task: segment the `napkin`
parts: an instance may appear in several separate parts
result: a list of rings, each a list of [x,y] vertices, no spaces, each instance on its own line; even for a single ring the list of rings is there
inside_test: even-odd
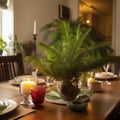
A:
[[[30,108],[27,108],[23,106],[18,106],[17,108],[9,113],[5,114],[1,116],[0,117],[1,120],[16,120],[20,118],[25,116],[26,115],[27,115],[31,113],[36,111]]]
[[[56,99],[60,99],[61,97],[57,91],[55,90],[53,91],[49,91],[51,92],[46,93],[46,97],[49,98]]]

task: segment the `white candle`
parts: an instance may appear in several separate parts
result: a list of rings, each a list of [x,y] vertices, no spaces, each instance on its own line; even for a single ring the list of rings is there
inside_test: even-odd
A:
[[[21,94],[26,95],[30,95],[31,89],[33,87],[37,84],[33,81],[27,80],[29,81],[22,81],[21,84]]]
[[[33,33],[34,34],[36,34],[36,21],[34,21]]]

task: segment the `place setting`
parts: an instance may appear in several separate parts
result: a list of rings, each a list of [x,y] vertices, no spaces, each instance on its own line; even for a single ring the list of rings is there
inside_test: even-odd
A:
[[[18,105],[17,104],[17,103],[9,99],[0,98],[0,116],[12,111],[12,110],[16,109]]]
[[[10,84],[13,85],[19,86],[22,80],[25,79],[34,79],[34,81],[38,84],[44,84],[45,82],[45,77],[42,76],[38,77],[37,74],[38,70],[36,69],[34,72],[33,70],[31,75],[26,75],[16,76],[14,79],[10,80],[9,81]]]
[[[9,80],[9,82],[11,85],[20,86],[20,84],[23,79],[27,79],[31,80],[35,79],[33,80],[37,83],[36,84],[40,85],[38,84],[43,84],[47,86],[48,87],[52,86],[56,84],[55,80],[51,77],[47,76],[41,76],[43,75],[39,76],[37,74],[38,70],[36,69],[34,72],[33,70],[31,75],[25,75],[17,76],[13,79]]]
[[[16,101],[9,99],[11,98],[0,98],[0,116],[1,118],[7,115],[6,119],[9,118],[7,119],[15,118],[15,119],[35,111],[35,109],[31,109],[31,108],[35,108],[42,104],[44,101],[44,99],[46,91],[45,78],[42,77],[40,78],[37,77],[37,72],[36,74],[28,75],[24,75],[15,77],[14,82],[11,80],[9,80],[9,82],[11,85],[15,85],[18,86],[18,89],[15,90],[17,90],[19,95],[23,96],[23,100],[18,103],[14,102]],[[8,114],[12,112],[11,111],[14,111],[11,113],[16,113],[14,114]],[[12,89],[15,87],[13,86],[14,87],[9,87]],[[25,106],[29,106],[30,108],[25,107]]]
[[[109,72],[110,66],[112,64],[109,63],[103,66],[103,70],[104,71],[95,73],[95,79],[98,80],[102,81],[106,81],[107,84],[111,84],[110,80],[111,81],[118,80],[118,77],[120,77],[112,72]]]
[[[107,79],[105,78],[109,79],[113,79],[118,78],[118,75],[115,74],[111,72],[107,72],[107,74],[104,72],[99,72],[95,74],[96,79]]]
[[[22,97],[23,96],[24,99],[20,102],[20,105],[27,106],[31,106],[29,107],[35,108],[40,105],[37,104],[40,104],[44,102],[45,95],[48,90],[49,92],[49,88],[51,89],[52,86],[56,84],[53,78],[52,78],[48,76],[44,77],[46,76],[39,76],[38,78],[37,73],[37,68],[34,72],[33,70],[31,75],[26,75],[16,76],[13,80],[9,80],[9,83],[12,85],[19,86],[19,93]]]
[[[9,98],[5,99],[7,98],[0,98],[0,117],[2,118],[7,115],[6,119],[16,119],[24,116],[30,113],[35,111],[36,108],[41,108],[41,105],[44,101],[46,90],[46,86],[43,84],[38,84],[35,79],[34,77],[28,76],[23,76],[21,78],[21,76],[19,77],[21,80],[19,84],[19,90],[17,89],[19,92],[18,94],[24,97],[23,98],[19,103],[17,103],[13,100],[12,100]]]
[[[14,120],[22,117],[33,112],[35,112],[35,110],[21,106],[17,103],[14,101],[10,99],[0,98],[0,119],[9,120]]]
[[[27,78],[34,78],[32,75],[21,75],[23,76],[18,76],[11,80],[9,80],[9,82],[12,86],[13,85],[19,86],[22,79]],[[37,84],[40,84],[45,83],[45,79],[38,77],[35,78],[37,82]]]
[[[91,97],[93,93],[91,90],[87,89],[81,89],[79,94],[78,95],[75,100],[70,101],[64,100],[57,89],[55,89],[51,91],[47,93],[46,92],[45,101],[55,104],[60,105],[64,105],[73,111],[80,112],[86,110],[87,105],[90,100]]]
[[[50,77],[47,76],[46,79],[42,79],[45,81],[43,83],[45,84],[38,84],[38,80],[37,82],[34,77],[33,77],[29,79],[29,77],[24,79],[24,77],[20,83],[20,96],[21,94],[24,98],[24,100],[19,103],[22,105],[27,106],[31,106],[33,108],[39,108],[44,101],[46,94],[49,90],[50,88],[50,92],[52,88],[50,87],[54,87],[52,86],[56,85],[55,80]]]
[[[44,101],[46,90],[46,86],[44,85],[40,85],[36,84],[34,80],[23,80],[20,84],[20,95],[21,95],[25,98],[19,103],[24,106],[29,106],[33,108],[39,108]]]

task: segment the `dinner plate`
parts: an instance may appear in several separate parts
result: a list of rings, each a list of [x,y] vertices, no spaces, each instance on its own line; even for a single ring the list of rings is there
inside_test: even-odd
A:
[[[52,91],[51,91],[47,93],[46,92],[45,101],[50,102],[55,104],[66,105],[69,103],[69,102],[62,99],[58,92],[59,91],[54,90]],[[81,91],[78,98],[76,100],[77,102],[81,102],[81,103],[89,100],[91,95],[92,95],[92,92],[89,90],[84,89],[82,90]]]
[[[118,76],[111,72],[108,72],[107,74],[104,72],[97,72],[99,73],[95,73],[95,78],[98,79],[113,79],[118,78]]]
[[[15,79],[11,79],[13,80],[9,80],[9,83],[13,85],[18,85],[19,87],[20,83],[21,82],[19,82]],[[37,81],[38,84],[45,83],[45,80],[41,78],[38,78]]]
[[[66,101],[61,98],[56,99],[47,97],[45,97],[45,101],[50,102],[56,104],[62,105],[66,105],[71,102]],[[81,98],[81,102],[82,100],[85,101],[85,100],[88,101],[89,100],[89,96],[86,98]]]
[[[57,90],[53,90],[51,91],[47,93],[46,92],[45,101],[57,104],[65,105],[69,102],[63,100],[59,94]]]
[[[19,76],[16,76],[15,79],[17,82],[21,82],[21,80],[30,78],[34,78],[33,77],[32,75],[23,75]]]
[[[8,107],[4,109],[4,110],[0,112],[0,116],[10,112],[14,110],[15,108],[16,110],[17,105],[18,104],[14,101],[7,99],[0,98],[0,101],[6,101],[4,102],[8,103]]]
[[[9,83],[13,85],[20,85],[20,82],[24,79],[34,79],[34,78],[32,75],[21,75],[23,76],[18,76],[14,78],[16,79],[9,80]],[[45,83],[45,80],[42,78],[36,77],[38,78],[35,78],[37,81],[36,81],[38,84]]]
[[[50,102],[55,104],[64,105],[68,104],[68,102],[63,100],[64,99],[57,99],[47,98],[46,96],[45,101]]]

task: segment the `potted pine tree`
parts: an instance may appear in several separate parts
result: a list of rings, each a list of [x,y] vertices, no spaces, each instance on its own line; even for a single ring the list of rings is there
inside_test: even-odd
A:
[[[103,66],[104,64],[112,62],[119,62],[120,58],[119,56],[114,56],[114,52],[109,43],[103,40],[99,40],[92,38],[96,36],[91,36],[91,31],[94,30],[90,27],[87,27],[77,23],[78,24],[69,21],[59,20],[58,20],[46,25],[48,26],[46,27],[48,28],[52,27],[52,30],[53,31],[49,31],[53,36],[54,43],[47,45],[45,43],[39,42],[39,46],[45,55],[43,57],[33,56],[28,56],[24,59],[27,61],[40,71],[43,75],[53,77],[56,81],[60,81],[60,83],[58,86],[60,91],[60,95],[61,95],[63,99],[69,101],[74,100],[80,91],[78,84],[78,83],[80,79],[79,78],[82,74],[84,72],[91,71]],[[50,30],[51,30],[51,29],[47,29]]]

